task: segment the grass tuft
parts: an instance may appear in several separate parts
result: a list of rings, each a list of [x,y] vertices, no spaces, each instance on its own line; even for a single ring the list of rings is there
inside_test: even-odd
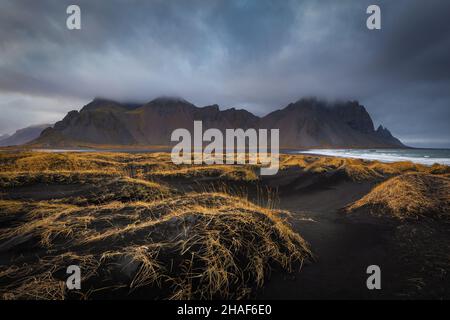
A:
[[[440,218],[449,219],[448,213],[450,212],[450,179],[446,177],[420,173],[409,173],[392,178],[378,185],[368,194],[361,199],[355,202],[345,209],[347,212],[351,213],[363,208],[368,208],[373,215],[378,216],[389,216],[400,220],[411,219],[418,219],[422,217]]]

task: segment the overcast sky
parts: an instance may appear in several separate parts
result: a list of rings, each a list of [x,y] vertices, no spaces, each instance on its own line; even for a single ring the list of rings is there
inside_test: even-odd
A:
[[[364,105],[372,116],[376,125],[383,124],[405,143],[416,146],[450,147],[450,0],[398,0],[394,1],[366,0],[293,1],[285,0],[186,0],[122,1],[116,0],[64,1],[0,0],[0,134],[12,132],[21,127],[60,120],[68,111],[80,108],[97,96],[126,101],[145,102],[163,94],[182,97],[199,106],[217,103],[223,108],[234,107],[245,108],[259,116],[306,96],[316,96],[328,99],[357,99]],[[371,4],[379,4],[382,12],[382,30],[371,31],[366,28],[366,7]],[[82,29],[71,31],[66,28],[66,7],[77,3],[81,8]]]

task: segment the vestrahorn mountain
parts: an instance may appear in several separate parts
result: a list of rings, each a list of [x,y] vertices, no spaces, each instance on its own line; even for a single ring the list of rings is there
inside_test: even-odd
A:
[[[251,128],[280,129],[280,148],[382,148],[405,147],[400,141],[391,135],[390,131],[380,126],[376,131],[371,118],[362,105],[355,101],[334,103],[328,103],[314,98],[302,99],[263,117],[258,117],[245,110],[228,109],[221,111],[217,105],[198,107],[182,99],[174,98],[158,98],[142,105],[120,103],[109,100],[96,98],[79,111],[70,111],[64,119],[56,123],[53,128],[49,128],[43,131],[40,137],[31,143],[44,147],[72,147],[90,144],[99,145],[140,145],[145,146],[170,145],[170,135],[177,127],[192,130],[194,120],[203,120],[203,128],[217,128],[223,130],[230,128]]]

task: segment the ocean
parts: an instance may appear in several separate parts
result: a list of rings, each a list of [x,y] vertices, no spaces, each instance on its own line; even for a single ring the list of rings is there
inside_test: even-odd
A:
[[[387,162],[410,161],[416,163],[427,165],[432,165],[435,163],[447,165],[450,165],[450,149],[313,149],[309,150],[297,151],[293,153],[309,154],[353,158],[372,160]]]

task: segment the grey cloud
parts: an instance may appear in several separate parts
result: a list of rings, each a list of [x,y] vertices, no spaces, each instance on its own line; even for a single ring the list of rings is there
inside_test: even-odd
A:
[[[98,95],[120,100],[145,101],[159,95],[179,95],[199,105],[218,103],[223,106],[244,107],[257,114],[264,114],[303,96],[317,95],[329,99],[358,99],[367,107],[377,123],[385,125],[401,138],[433,145],[433,140],[450,147],[448,121],[450,102],[450,58],[450,25],[448,21],[450,2],[435,0],[425,2],[420,0],[378,1],[382,10],[382,31],[370,31],[365,28],[365,8],[374,1],[365,0],[321,1],[238,0],[102,1],[77,0],[82,10],[82,31],[70,31],[65,28],[66,8],[72,1],[55,1],[7,0],[0,3],[0,107],[3,111],[0,123],[0,133],[10,131],[12,125],[27,125],[31,118],[45,122],[54,115],[60,115],[74,108],[73,103],[83,103]],[[28,107],[17,108],[14,113],[8,96],[20,97]],[[44,99],[51,107],[49,112],[41,112]]]

